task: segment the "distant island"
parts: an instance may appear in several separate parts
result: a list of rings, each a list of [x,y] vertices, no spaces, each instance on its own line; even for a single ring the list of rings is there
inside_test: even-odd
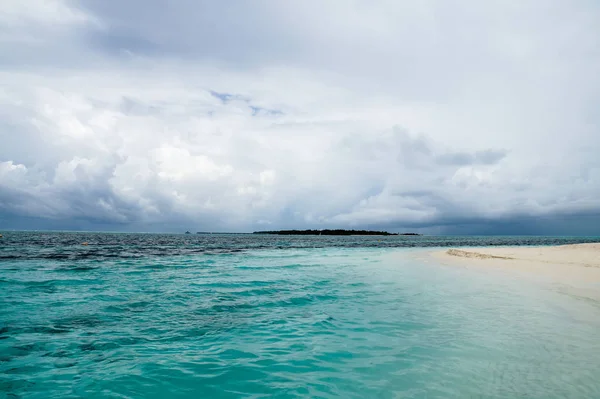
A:
[[[333,229],[335,230],[326,229],[324,230],[288,230],[266,231],[257,231],[252,234],[290,235],[322,235],[339,236],[362,235],[387,236],[401,235],[406,236],[419,236],[422,234],[414,233],[392,233],[384,231],[356,230]]]

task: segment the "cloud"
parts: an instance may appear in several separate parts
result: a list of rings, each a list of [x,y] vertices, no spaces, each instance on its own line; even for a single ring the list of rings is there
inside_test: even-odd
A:
[[[457,165],[462,166],[475,164],[490,165],[495,164],[507,156],[507,152],[503,150],[493,150],[489,149],[487,150],[478,151],[472,154],[464,152],[460,152],[448,153],[441,155],[437,158],[437,162],[443,165]]]
[[[361,2],[277,3],[265,1],[231,4],[183,1],[173,4],[155,0],[122,4],[101,1],[59,2],[24,8],[19,2],[10,2],[1,18],[0,51],[10,55],[0,66],[0,150],[0,225],[73,228],[246,231],[263,228],[364,227],[408,228],[434,232],[460,232],[507,231],[508,226],[534,232],[514,221],[556,220],[543,225],[558,231],[582,215],[599,213],[600,182],[598,97],[599,88],[597,48],[599,8],[592,4],[531,1],[517,8],[508,4],[459,1],[451,8],[447,2]]]

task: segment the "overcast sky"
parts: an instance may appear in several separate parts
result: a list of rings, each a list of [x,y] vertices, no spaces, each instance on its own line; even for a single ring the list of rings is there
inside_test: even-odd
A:
[[[0,228],[135,231],[245,231],[286,228],[372,228],[442,234],[600,234],[600,4],[595,0],[456,1],[344,0],[263,1],[143,0],[114,1],[4,0],[0,12]]]

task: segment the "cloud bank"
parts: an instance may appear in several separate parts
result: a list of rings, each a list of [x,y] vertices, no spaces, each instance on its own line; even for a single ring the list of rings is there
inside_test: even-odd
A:
[[[220,2],[206,1],[131,1],[121,4],[97,0],[73,1],[8,1],[0,15],[0,122],[0,228],[36,228],[141,231],[247,231],[280,228],[384,228],[395,231],[412,230],[429,233],[600,234],[600,74],[600,7],[593,2],[527,1],[517,6],[503,2],[389,1]]]

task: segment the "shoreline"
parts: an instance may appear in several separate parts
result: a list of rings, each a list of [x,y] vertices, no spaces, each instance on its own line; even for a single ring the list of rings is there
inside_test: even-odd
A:
[[[585,243],[583,244],[572,244],[553,246],[531,246],[485,247],[465,247],[453,248],[443,251],[435,251],[437,256],[443,258],[458,258],[478,260],[495,260],[545,263],[555,265],[569,265],[577,267],[595,268],[600,269],[600,243]]]
[[[478,270],[483,271],[489,270],[504,271],[517,274],[563,287],[563,289],[580,297],[596,300],[600,300],[600,243],[585,243],[554,246],[512,247],[460,247],[443,250],[434,250],[429,253],[429,257],[444,265]]]

